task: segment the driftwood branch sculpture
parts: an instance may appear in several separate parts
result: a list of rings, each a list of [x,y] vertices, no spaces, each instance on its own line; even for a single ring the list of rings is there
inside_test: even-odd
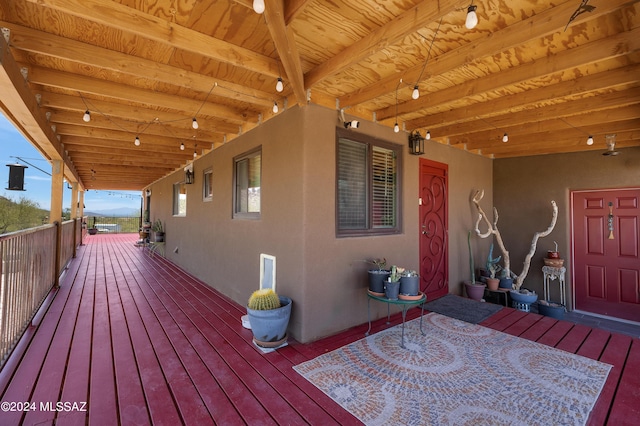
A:
[[[476,207],[479,214],[475,226],[475,232],[481,238],[486,238],[494,234],[497,243],[503,254],[504,272],[507,277],[514,277],[515,279],[513,286],[514,289],[519,290],[523,283],[529,271],[531,260],[536,250],[537,243],[539,239],[548,235],[552,232],[557,221],[558,211],[556,202],[552,200],[551,202],[553,210],[551,222],[547,229],[541,232],[536,232],[533,237],[529,251],[524,260],[522,272],[518,275],[514,274],[510,268],[510,260],[509,253],[505,246],[497,225],[499,216],[496,208],[494,206],[494,220],[492,223],[480,205],[480,202],[484,195],[484,190],[477,190],[473,197],[472,201]],[[483,233],[479,229],[481,221],[487,225],[487,231]]]

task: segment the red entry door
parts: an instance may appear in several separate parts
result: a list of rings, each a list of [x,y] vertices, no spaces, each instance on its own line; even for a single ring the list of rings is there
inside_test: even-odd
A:
[[[421,289],[427,296],[427,301],[448,294],[448,225],[447,221],[448,201],[447,178],[448,165],[420,158],[420,204],[419,208],[420,226],[420,265]]]
[[[640,189],[607,191],[577,192],[572,193],[572,217],[574,229],[574,265],[575,309],[640,322]]]

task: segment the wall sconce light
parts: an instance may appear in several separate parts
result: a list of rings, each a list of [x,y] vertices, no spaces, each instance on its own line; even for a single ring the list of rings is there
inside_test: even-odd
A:
[[[151,190],[149,189],[148,188],[145,192],[146,196],[149,197],[151,196]]]
[[[194,183],[194,179],[193,164],[190,164],[184,168],[185,174],[185,184],[192,184]]]
[[[419,155],[424,154],[424,143],[425,139],[420,135],[419,131],[415,131],[410,133],[408,137],[409,149],[410,154],[415,155]]]

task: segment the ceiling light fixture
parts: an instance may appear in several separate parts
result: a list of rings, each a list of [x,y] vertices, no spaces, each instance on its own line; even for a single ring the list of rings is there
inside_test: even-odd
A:
[[[278,77],[276,85],[276,91],[278,92],[282,92],[284,89],[283,81],[281,77]]]
[[[90,116],[90,111],[88,110],[86,110],[83,116],[83,121],[86,122],[90,122],[91,117]]]
[[[475,117],[489,125],[495,129],[503,132],[502,141],[504,143],[508,142],[509,141],[509,137],[506,131],[504,131],[501,129],[497,127],[483,118],[479,116],[477,116]]]
[[[476,12],[477,6],[476,6],[472,4],[468,7],[467,12],[467,14],[465,23],[465,27],[470,30],[476,27],[478,23],[478,18]]]
[[[587,135],[588,137],[586,141],[586,144],[590,146],[594,144],[594,139],[591,133],[588,133],[583,130],[582,129],[575,126],[565,120],[561,118],[559,118],[560,120],[569,126]]]
[[[256,13],[260,14],[264,13],[265,9],[265,5],[264,0],[253,0],[253,9]]]
[[[198,129],[199,127],[199,125],[196,118],[194,117],[192,121],[192,128],[194,129]]]

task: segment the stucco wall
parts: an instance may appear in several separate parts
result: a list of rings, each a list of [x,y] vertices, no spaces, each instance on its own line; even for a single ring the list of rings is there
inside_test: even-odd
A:
[[[512,270],[516,273],[520,273],[534,233],[546,229],[550,221],[552,211],[551,200],[555,200],[559,210],[558,220],[553,232],[548,236],[540,240],[524,285],[543,295],[543,275],[541,270],[547,250],[554,248],[553,242],[556,241],[567,268],[566,283],[569,308],[573,308],[572,286],[573,266],[571,257],[570,196],[571,191],[580,190],[611,189],[640,186],[640,148],[619,149],[619,156],[602,156],[604,148],[600,151],[590,151],[582,153],[550,155],[494,160],[494,201],[499,214],[499,228],[506,246],[511,256]],[[490,211],[491,204],[485,203],[485,210]]]
[[[252,130],[197,160],[194,165],[196,182],[187,186],[187,217],[172,217],[172,184],[183,180],[183,172],[176,173],[152,185],[151,220],[159,218],[166,222],[166,252],[169,259],[239,303],[244,305],[251,292],[259,286],[259,253],[275,255],[277,259],[277,291],[294,299],[290,331],[293,338],[305,343],[367,321],[367,265],[361,260],[373,257],[386,257],[389,262],[417,270],[419,258],[418,187],[418,157],[407,154],[407,133],[397,134],[387,127],[364,121],[356,131],[403,145],[402,234],[390,236],[335,238],[335,131],[339,124],[337,111],[313,105],[289,109]],[[449,164],[449,292],[462,294],[461,282],[467,278],[468,260],[466,236],[475,218],[469,200],[474,189],[486,189],[486,200],[492,201],[492,160],[427,140],[425,158]],[[261,220],[232,220],[233,158],[258,146],[262,144]],[[213,201],[202,202],[202,170],[213,168]],[[485,257],[488,241],[473,241],[477,262]],[[373,317],[386,316],[386,306],[373,306]]]

